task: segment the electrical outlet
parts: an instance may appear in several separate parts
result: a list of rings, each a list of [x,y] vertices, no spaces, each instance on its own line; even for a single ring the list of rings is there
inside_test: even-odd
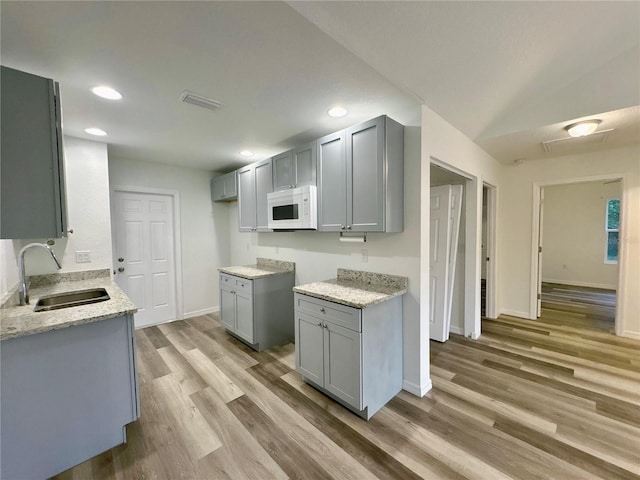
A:
[[[363,263],[369,262],[368,261],[368,250],[366,249],[362,249],[361,252],[361,259]]]
[[[76,263],[90,263],[91,261],[90,251],[77,251],[75,252],[76,256]]]

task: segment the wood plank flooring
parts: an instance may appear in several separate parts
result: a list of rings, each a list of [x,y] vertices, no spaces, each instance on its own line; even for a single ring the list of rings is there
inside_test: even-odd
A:
[[[565,325],[569,323],[581,327],[591,329],[597,329],[614,333],[615,329],[616,297],[616,291],[595,288],[565,285],[543,282],[541,296],[544,321],[549,321],[556,324],[561,323]]]
[[[510,317],[483,321],[483,334],[477,342],[455,335],[446,344],[431,343],[433,389],[422,399],[402,391],[367,423],[304,383],[294,368],[294,346],[290,344],[257,354],[229,335],[212,315],[143,329],[137,332],[138,359],[143,417],[127,427],[128,442],[63,473],[55,479],[369,479],[640,479],[640,342],[546,318],[536,322]]]

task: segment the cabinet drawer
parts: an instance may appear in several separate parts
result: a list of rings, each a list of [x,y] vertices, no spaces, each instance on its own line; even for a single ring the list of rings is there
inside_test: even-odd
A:
[[[253,281],[243,278],[223,273],[220,273],[220,288],[228,288],[234,291],[243,292],[248,294],[252,294]]]
[[[361,325],[361,310],[356,308],[351,307],[296,293],[295,296],[295,307],[296,311],[304,312],[316,317],[358,332],[362,332]]]

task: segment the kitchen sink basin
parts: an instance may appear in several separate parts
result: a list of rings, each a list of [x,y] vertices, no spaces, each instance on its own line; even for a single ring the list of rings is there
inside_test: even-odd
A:
[[[95,303],[105,301],[110,299],[110,298],[105,288],[97,288],[85,290],[68,292],[40,297],[34,308],[34,312],[47,311]]]

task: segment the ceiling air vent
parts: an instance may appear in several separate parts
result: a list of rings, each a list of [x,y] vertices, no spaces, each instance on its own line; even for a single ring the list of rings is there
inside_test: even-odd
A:
[[[604,143],[608,140],[609,133],[615,129],[610,129],[606,130],[602,130],[589,135],[578,137],[569,137],[544,141],[541,142],[544,151],[548,153],[551,152],[562,152],[578,145],[582,145],[600,143]]]
[[[187,90],[186,90],[181,93],[179,99],[180,101],[211,110],[217,110],[224,105],[219,101],[202,96]]]

